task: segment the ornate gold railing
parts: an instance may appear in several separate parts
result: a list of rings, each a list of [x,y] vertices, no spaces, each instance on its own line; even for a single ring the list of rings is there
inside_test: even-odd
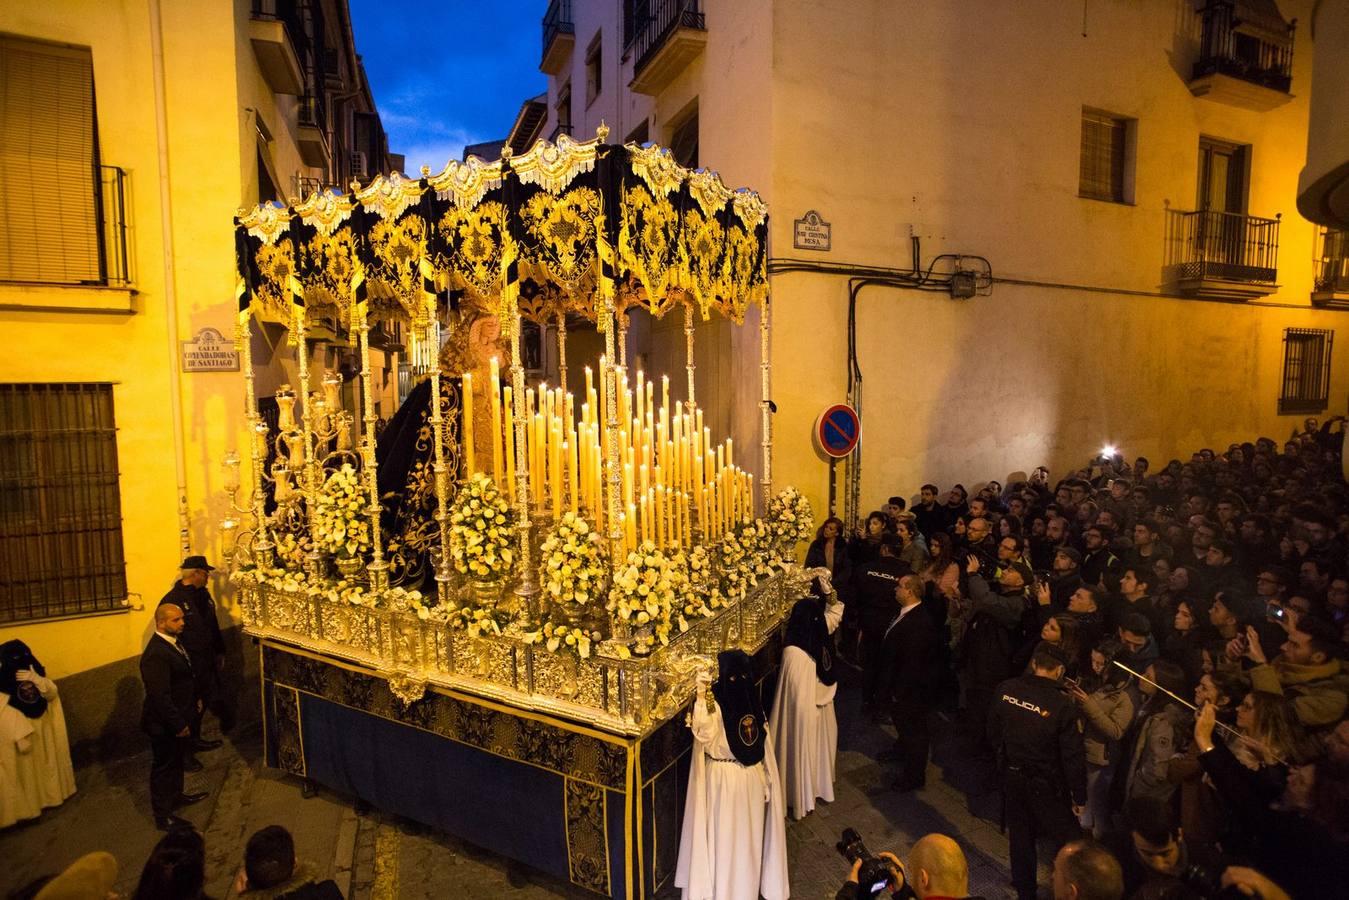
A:
[[[404,700],[415,701],[428,686],[461,691],[532,710],[592,724],[614,734],[642,736],[675,713],[691,696],[696,672],[722,649],[738,647],[754,653],[774,634],[795,600],[807,590],[807,575],[795,565],[765,578],[743,599],[695,623],[648,657],[617,658],[601,643],[588,658],[550,651],[538,643],[526,643],[523,633],[511,625],[502,635],[477,637],[455,625],[427,621],[410,612],[357,605],[310,590],[289,591],[261,584],[246,572],[236,575],[245,630],[250,635],[349,661],[376,670]]]

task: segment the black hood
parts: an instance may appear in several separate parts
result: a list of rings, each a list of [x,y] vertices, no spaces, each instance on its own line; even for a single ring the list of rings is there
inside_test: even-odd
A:
[[[817,679],[826,686],[833,685],[837,680],[831,643],[820,600],[814,597],[808,597],[798,601],[793,608],[787,625],[785,645],[799,647],[815,660]]]
[[[31,682],[19,682],[16,676],[18,671],[31,668],[38,675],[45,676],[46,671],[25,643],[16,639],[0,645],[0,691],[9,695],[8,703],[29,718],[39,718],[46,710],[48,704]]]
[[[712,689],[720,710],[728,744],[734,757],[745,766],[761,763],[764,755],[765,729],[766,718],[754,679],[749,656],[743,650],[727,650],[718,655],[719,676]]]

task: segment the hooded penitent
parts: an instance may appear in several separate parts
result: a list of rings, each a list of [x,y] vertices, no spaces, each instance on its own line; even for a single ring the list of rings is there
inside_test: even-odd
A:
[[[16,676],[19,671],[31,668],[37,675],[45,676],[45,669],[24,642],[16,639],[0,645],[0,691],[9,696],[8,703],[30,718],[39,718],[47,710],[48,702],[41,695],[36,685],[29,682],[19,682]]]
[[[837,679],[829,634],[820,601],[813,597],[807,597],[797,602],[793,608],[786,631],[785,645],[799,647],[815,660],[817,677],[822,685],[833,685]]]
[[[719,676],[712,690],[722,717],[728,743],[732,753],[741,764],[748,766],[761,762],[764,755],[765,726],[766,718],[752,674],[750,657],[742,650],[727,650],[718,655]]]

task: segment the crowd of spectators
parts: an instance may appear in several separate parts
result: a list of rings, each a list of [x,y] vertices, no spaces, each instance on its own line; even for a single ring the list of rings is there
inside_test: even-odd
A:
[[[1198,452],[1155,469],[1148,459],[1105,454],[1053,484],[1042,467],[1015,483],[986,482],[975,491],[924,484],[915,504],[894,496],[849,535],[837,517],[824,521],[806,563],[829,567],[848,605],[838,649],[866,671],[885,666],[874,631],[892,620],[882,592],[866,589],[865,578],[919,576],[945,630],[941,701],[949,714],[958,710],[981,752],[998,756],[986,730],[995,691],[1050,643],[1065,662],[1060,687],[1078,710],[1087,775],[1086,803],[1073,803],[1092,859],[1107,849],[1121,867],[1123,897],[1183,897],[1215,894],[1223,882],[1249,894],[1340,897],[1349,881],[1349,647],[1349,490],[1341,470],[1342,416],[1323,425],[1309,419],[1283,446],[1268,438]],[[865,702],[878,714],[890,698],[868,694]],[[868,675],[863,689],[885,681]]]

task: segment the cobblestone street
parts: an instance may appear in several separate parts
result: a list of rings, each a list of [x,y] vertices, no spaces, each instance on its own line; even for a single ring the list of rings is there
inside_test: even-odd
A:
[[[298,856],[314,863],[352,899],[491,897],[533,898],[594,896],[453,838],[324,790],[305,799],[300,781],[261,765],[261,737],[251,733],[201,757],[207,768],[189,777],[188,790],[209,790],[211,798],[181,813],[204,831],[208,855],[208,893],[215,898],[229,898],[248,835],[267,824],[283,824],[294,834]],[[915,839],[934,830],[956,836],[966,851],[971,870],[970,894],[991,898],[1009,897],[1006,838],[998,831],[998,796],[993,787],[991,765],[975,760],[957,725],[935,718],[936,747],[926,789],[910,795],[868,792],[891,778],[869,756],[888,743],[891,732],[860,716],[854,691],[845,688],[839,695],[840,748],[835,802],[788,826],[792,896],[803,898],[831,898],[847,871],[834,846],[843,827],[856,827],[873,850],[891,849],[903,855]],[[127,896],[134,890],[141,866],[159,836],[151,821],[145,787],[149,752],[106,765],[86,767],[78,772],[79,792],[63,806],[34,821],[0,832],[0,855],[9,862],[0,882],[5,894],[96,849],[110,850],[122,864],[118,888]],[[678,891],[668,884],[658,899],[678,898]]]

